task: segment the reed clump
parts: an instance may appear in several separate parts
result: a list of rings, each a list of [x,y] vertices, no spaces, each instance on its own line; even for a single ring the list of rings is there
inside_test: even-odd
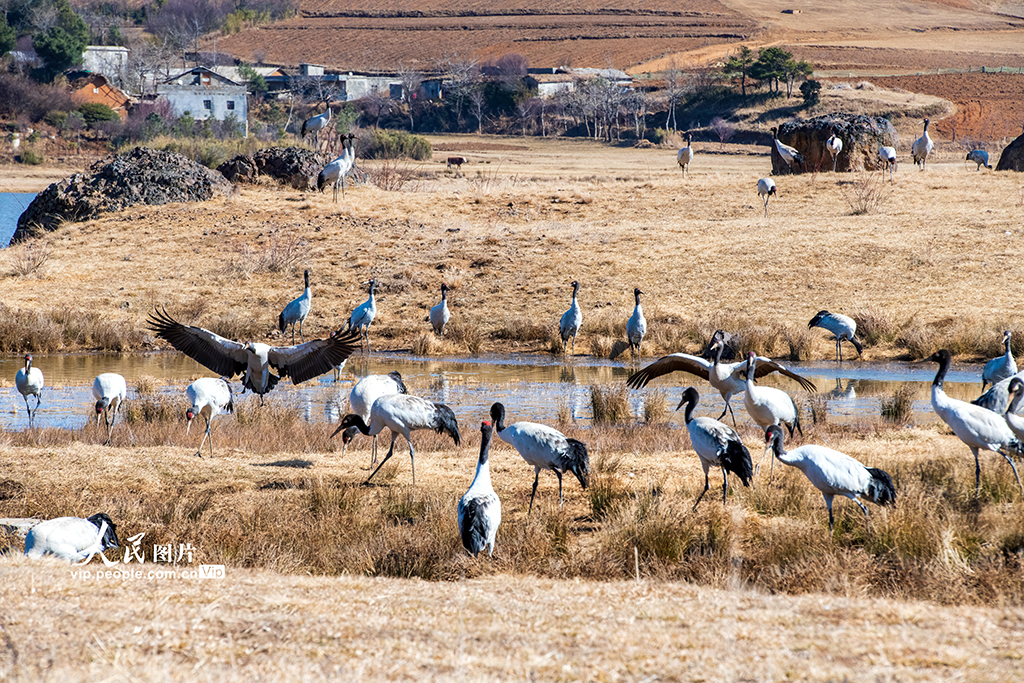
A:
[[[917,388],[908,383],[899,386],[892,395],[881,399],[881,417],[887,421],[899,425],[909,424],[913,418],[913,403],[917,394]]]
[[[621,424],[632,420],[628,402],[628,390],[625,384],[603,385],[590,385],[590,398],[593,423],[597,425],[608,425]]]

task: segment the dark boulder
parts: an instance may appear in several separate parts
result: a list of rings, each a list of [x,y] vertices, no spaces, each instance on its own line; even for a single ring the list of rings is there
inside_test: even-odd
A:
[[[266,176],[299,190],[315,190],[318,174],[331,159],[325,155],[307,149],[295,147],[282,148],[274,147],[260,150],[251,156],[242,155],[228,161],[217,169],[232,182],[254,182],[261,176]]]
[[[159,151],[140,147],[129,152],[94,164],[88,173],[78,173],[52,184],[37,196],[19,218],[12,243],[42,231],[53,230],[64,222],[87,220],[106,212],[115,212],[138,204],[161,205],[166,203],[203,201],[230,190],[230,186],[220,174],[173,152]]]
[[[838,112],[809,119],[787,122],[779,126],[778,137],[781,142],[797,149],[804,156],[804,167],[793,166],[792,173],[823,171],[831,170],[832,160],[825,146],[825,142],[831,135],[834,127],[844,146],[837,158],[836,172],[875,170],[879,168],[878,150],[880,146],[898,147],[898,134],[887,118],[847,114]],[[791,172],[789,166],[778,154],[773,143],[769,141],[771,146],[772,174],[777,175]]]
[[[996,167],[997,171],[1009,170],[1021,172],[1024,172],[1024,133],[1012,141],[1007,147],[1003,149]]]

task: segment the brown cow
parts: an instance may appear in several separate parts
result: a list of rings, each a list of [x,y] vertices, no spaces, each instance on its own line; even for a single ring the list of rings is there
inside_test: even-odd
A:
[[[452,166],[455,166],[457,170],[461,170],[462,164],[466,163],[466,159],[462,157],[447,157],[447,169],[450,170]]]

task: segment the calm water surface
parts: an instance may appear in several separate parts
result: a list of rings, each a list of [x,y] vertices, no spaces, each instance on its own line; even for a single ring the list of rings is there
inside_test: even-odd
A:
[[[8,246],[17,226],[18,219],[35,197],[36,193],[18,193],[0,192],[0,249]]]
[[[621,385],[638,366],[625,363],[580,357],[565,365],[551,356],[492,356],[465,358],[417,358],[402,354],[374,354],[368,360],[357,355],[351,360],[337,383],[330,374],[296,386],[285,380],[265,398],[269,402],[294,406],[309,422],[337,422],[344,411],[350,389],[361,376],[398,370],[412,393],[449,404],[460,419],[472,423],[485,418],[490,405],[497,400],[504,402],[512,420],[555,421],[560,407],[567,407],[584,426],[591,420],[590,384]],[[162,392],[182,394],[191,380],[213,374],[180,353],[164,352],[148,354],[112,355],[34,355],[34,366],[42,370],[47,384],[36,420],[39,427],[80,428],[93,415],[91,385],[95,376],[103,372],[119,372],[129,383],[129,402],[135,396],[134,385],[141,376],[156,377]],[[882,399],[891,396],[901,383],[912,382],[921,386],[914,407],[916,423],[937,421],[931,409],[929,391],[936,369],[935,364],[865,363],[854,361],[840,365],[833,362],[787,363],[790,367],[809,377],[826,397],[830,422],[847,423],[877,418]],[[697,413],[717,417],[725,407],[720,395],[706,382],[680,372],[657,379],[646,389],[628,392],[634,414],[642,415],[644,401],[654,392],[664,395],[671,409],[676,406],[683,387],[695,385],[702,396]],[[24,364],[21,356],[0,357],[0,429],[19,430],[28,426],[24,400],[14,387],[13,376]],[[947,377],[946,392],[967,401],[980,395],[981,365],[954,365]],[[772,376],[762,383],[787,390],[801,407],[805,420],[810,421],[808,394],[787,378]],[[739,422],[748,421],[740,394],[731,400]],[[672,423],[682,427],[682,413],[672,413]]]

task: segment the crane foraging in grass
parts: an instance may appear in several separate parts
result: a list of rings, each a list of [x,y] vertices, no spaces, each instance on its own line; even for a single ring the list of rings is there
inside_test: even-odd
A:
[[[333,202],[336,203],[338,199],[338,190],[340,185],[343,199],[345,195],[345,176],[353,172],[355,157],[353,142],[355,135],[349,134],[341,136],[343,151],[341,155],[326,165],[317,176],[317,188],[322,193],[327,184],[333,184]]]
[[[22,395],[25,401],[30,429],[34,424],[34,417],[41,402],[41,396],[44,385],[43,373],[37,368],[32,366],[33,358],[31,354],[24,356],[25,364],[23,368],[18,370],[15,377],[16,390]],[[29,408],[29,396],[34,396],[37,402],[35,408]]]
[[[465,549],[475,557],[486,548],[488,555],[493,555],[496,533],[501,521],[501,505],[491,483],[489,463],[489,451],[493,430],[490,422],[481,422],[481,445],[475,476],[469,488],[459,502],[457,512],[457,521],[461,539]]]
[[[92,389],[93,396],[97,399],[95,406],[97,426],[102,414],[107,430],[107,439],[104,445],[110,445],[112,431],[118,410],[126,399],[127,387],[124,377],[116,373],[102,373],[95,378]]]
[[[499,401],[490,407],[490,416],[500,439],[514,448],[528,464],[535,468],[535,475],[528,513],[532,511],[541,470],[551,470],[556,474],[559,484],[559,505],[564,503],[562,484],[562,477],[565,472],[573,472],[585,491],[589,484],[590,464],[586,444],[578,440],[569,438],[554,428],[534,422],[519,422],[505,426],[505,407]]]
[[[571,306],[562,316],[560,320],[560,336],[563,346],[563,356],[565,352],[569,337],[572,336],[572,348],[571,355],[574,355],[574,347],[576,338],[582,323],[582,313],[577,299],[580,286],[579,281],[572,281],[573,290]]]
[[[1005,330],[1003,335],[1002,343],[1005,350],[1004,354],[987,362],[984,367],[982,377],[982,391],[984,392],[986,385],[990,384],[994,385],[1003,380],[1010,378],[1018,372],[1017,365],[1011,351],[1011,330]]]
[[[781,142],[778,138],[778,129],[773,127],[771,131],[773,135],[773,142],[776,150],[780,158],[785,161],[791,172],[794,164],[803,168],[804,166],[804,156],[795,148]]]
[[[850,317],[840,314],[833,314],[826,310],[821,310],[808,322],[808,329],[816,327],[825,329],[833,334],[836,344],[836,358],[838,362],[842,362],[841,344],[843,340],[848,341],[856,348],[859,355],[863,353],[863,346],[856,338],[856,322]]]
[[[368,329],[376,317],[377,309],[375,294],[377,282],[375,278],[372,278],[364,284],[369,284],[368,292],[369,296],[367,301],[359,305],[352,312],[348,324],[349,331],[358,331],[360,335],[360,346],[361,348],[364,337],[367,353],[369,349]]]
[[[349,396],[349,407],[352,414],[359,415],[365,423],[369,423],[371,419],[371,410],[375,401],[382,396],[397,394],[409,394],[399,372],[393,371],[385,375],[379,374],[366,376],[359,380],[352,389]],[[351,426],[342,431],[343,457],[348,445],[359,432],[359,427]],[[377,456],[377,434],[373,436],[371,467],[376,464]],[[332,437],[339,432],[335,431]]]
[[[714,354],[712,362],[697,356],[680,353],[666,355],[627,378],[627,386],[636,389],[644,388],[652,379],[677,371],[686,372],[706,380],[720,393],[725,403],[725,408],[717,420],[724,418],[727,412],[731,413],[735,427],[736,421],[731,406],[731,397],[746,390],[747,382],[746,378],[748,362],[722,363],[721,359],[726,345],[725,332],[717,331],[708,350]],[[758,356],[755,379],[776,372],[795,380],[807,391],[817,391],[814,383],[792,371],[780,363],[764,356]]]
[[[32,559],[38,559],[46,555],[51,555],[72,563],[79,563],[85,561],[109,548],[119,548],[119,541],[116,534],[116,526],[106,513],[98,513],[84,519],[76,517],[60,517],[41,522],[30,529],[25,540],[25,555]]]
[[[896,151],[895,147],[889,146],[879,146],[878,154],[883,175],[883,183],[884,181],[884,174],[887,169],[890,177],[890,184],[893,183],[892,173],[896,170],[897,162]]]
[[[186,388],[186,398],[189,406],[186,411],[187,426],[185,431],[188,436],[193,419],[198,415],[202,416],[206,423],[206,427],[203,439],[195,455],[201,457],[203,446],[209,438],[210,456],[213,457],[212,436],[212,420],[219,414],[233,412],[234,408],[232,392],[227,378],[206,378],[198,379]]]
[[[631,350],[634,356],[640,355],[640,347],[647,330],[647,322],[644,316],[640,301],[640,296],[645,293],[638,288],[634,288],[634,293],[635,305],[634,310],[626,325],[627,337]]]
[[[709,471],[712,466],[721,467],[723,476],[723,505],[725,504],[728,490],[728,472],[732,472],[740,478],[744,486],[749,486],[753,476],[753,468],[750,454],[735,430],[717,420],[707,417],[693,417],[692,413],[699,400],[698,392],[692,387],[688,387],[684,391],[680,402],[676,409],[686,406],[684,415],[692,446],[699,457],[705,476],[705,486],[692,507],[694,511],[709,488]]]
[[[922,136],[916,139],[912,146],[912,157],[915,165],[919,165],[920,170],[924,171],[927,158],[934,149],[934,144],[928,133],[928,127],[931,119],[925,118],[923,122],[924,126]]]
[[[283,334],[290,324],[292,329],[292,343],[294,346],[295,324],[298,323],[301,342],[305,342],[302,330],[302,326],[311,309],[311,301],[312,297],[310,285],[310,272],[308,268],[304,272],[305,289],[303,293],[287,305],[279,315],[279,331]]]
[[[951,363],[951,354],[947,349],[941,349],[931,356],[918,362],[935,362],[940,365],[932,385],[931,402],[935,412],[970,449],[975,459],[976,497],[980,491],[980,469],[979,450],[986,450],[998,453],[1004,457],[1012,469],[1023,497],[1024,490],[1013,461],[1008,451],[1013,450],[1019,453],[1022,449],[1021,443],[1009,427],[1003,415],[979,406],[947,396],[943,388],[944,380]]]
[[[694,150],[692,144],[692,134],[687,131],[686,138],[686,146],[679,149],[677,153],[677,162],[680,167],[684,177],[687,175],[688,167],[694,156]]]
[[[768,207],[769,199],[773,196],[777,196],[777,190],[775,182],[769,178],[760,178],[757,183],[757,190],[759,197],[763,197],[765,217],[768,217]]]
[[[989,155],[985,150],[976,149],[967,153],[965,161],[970,161],[977,164],[976,172],[983,166],[990,171],[994,168],[989,164]]]
[[[787,452],[784,448],[784,432],[778,425],[768,426],[765,434],[766,452],[772,450],[775,459],[800,470],[823,495],[829,515],[829,533],[834,531],[833,500],[836,495],[845,496],[857,504],[865,514],[865,525],[869,527],[869,512],[860,499],[868,500],[879,505],[895,505],[896,491],[889,473],[877,468],[868,468],[855,459],[839,451],[819,445],[805,445]]]
[[[837,129],[833,126],[831,136],[826,140],[825,145],[826,148],[832,158],[833,164],[833,172],[836,172],[837,159],[843,148],[843,141],[836,135]]]
[[[367,484],[393,455],[396,441],[400,433],[408,443],[412,468],[412,482],[415,486],[415,453],[411,438],[411,431],[429,429],[441,434],[447,433],[458,447],[461,442],[456,416],[449,406],[439,403],[434,403],[419,397],[402,394],[393,394],[380,397],[372,404],[369,424],[360,415],[350,414],[345,416],[332,436],[351,427],[355,427],[365,435],[376,436],[386,427],[391,431],[392,437],[389,452],[367,479]]]
[[[242,343],[227,339],[203,328],[185,325],[172,318],[165,310],[156,309],[147,320],[148,328],[175,348],[219,375],[231,377],[241,373],[243,387],[259,395],[262,404],[264,395],[275,387],[282,377],[290,377],[293,384],[298,384],[328,372],[348,358],[357,348],[358,334],[353,331],[307,342],[294,346],[272,346],[257,342]],[[278,375],[272,374],[271,369],[277,370]]]

